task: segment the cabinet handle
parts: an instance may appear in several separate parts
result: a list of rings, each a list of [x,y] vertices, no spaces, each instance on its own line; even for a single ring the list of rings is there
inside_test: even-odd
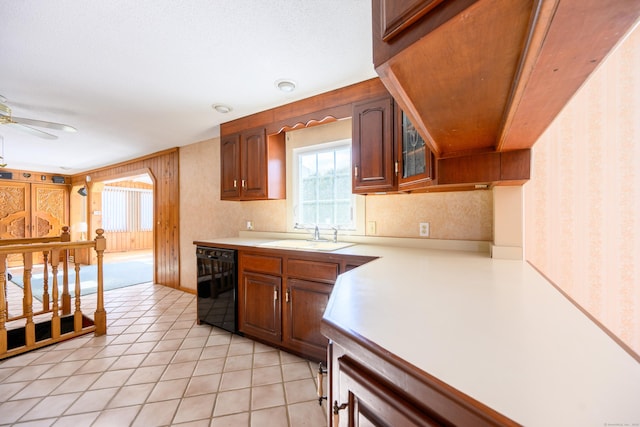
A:
[[[395,174],[398,175],[399,169],[399,165],[397,161],[395,163]]]
[[[242,188],[245,188],[246,190],[246,181],[247,180],[243,179],[241,181]]]
[[[278,299],[278,290],[274,290],[274,301],[277,301]]]
[[[354,175],[357,179],[358,175],[358,166],[356,166],[358,165],[354,166]]]
[[[287,290],[285,294],[285,302],[287,302],[288,303],[290,299],[290,290]]]
[[[339,411],[346,408],[349,405],[346,403],[344,403],[340,405],[339,406],[337,401],[334,401],[334,404],[332,409],[333,415],[333,426],[336,427],[339,425],[339,419],[340,419],[339,415]]]
[[[233,181],[233,187],[234,189],[237,188],[237,181],[235,178]]]
[[[326,369],[323,369],[323,364],[319,363],[317,374],[317,379],[318,383],[317,388],[318,401],[319,405],[322,405],[322,401],[327,399],[327,395],[324,395],[323,384],[323,378],[327,371]]]

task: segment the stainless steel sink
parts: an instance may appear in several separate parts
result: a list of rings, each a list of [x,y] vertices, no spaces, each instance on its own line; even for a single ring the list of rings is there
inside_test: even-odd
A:
[[[290,239],[288,240],[280,240],[258,244],[262,247],[270,247],[288,249],[323,251],[332,251],[354,245],[355,243],[345,242],[319,241]]]

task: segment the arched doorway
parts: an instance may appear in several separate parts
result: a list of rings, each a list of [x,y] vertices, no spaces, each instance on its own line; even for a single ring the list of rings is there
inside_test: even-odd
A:
[[[112,282],[118,287],[154,281],[153,265],[154,261],[154,198],[154,179],[148,171],[142,170],[133,175],[105,177],[98,181],[87,175],[84,185],[73,187],[71,194],[71,226],[72,240],[94,239],[97,228],[104,228],[107,245],[104,255],[105,271],[105,290],[109,289],[108,283]],[[83,264],[95,264],[95,253],[78,254],[78,261]]]

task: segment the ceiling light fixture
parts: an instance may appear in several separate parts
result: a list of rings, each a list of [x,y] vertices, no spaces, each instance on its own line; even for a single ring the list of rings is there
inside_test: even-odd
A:
[[[219,113],[225,114],[230,112],[232,110],[231,107],[221,104],[215,104],[211,106],[213,107],[212,108]]]
[[[294,91],[296,87],[296,83],[294,81],[286,79],[280,79],[275,82],[275,85],[280,91],[289,93]]]

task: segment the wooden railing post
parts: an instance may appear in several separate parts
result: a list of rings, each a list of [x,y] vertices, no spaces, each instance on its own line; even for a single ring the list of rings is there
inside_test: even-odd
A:
[[[58,279],[59,249],[53,249],[51,252],[52,280],[52,307],[51,330],[51,335],[53,339],[59,338],[61,333],[60,327],[61,323],[59,310]]]
[[[25,342],[27,347],[35,345],[36,338],[35,335],[35,325],[33,319],[33,302],[31,281],[33,261],[33,252],[24,252],[23,257],[24,266],[23,279],[24,286],[23,293],[23,313],[26,317],[25,332]]]
[[[80,269],[80,265],[76,256],[75,255],[75,249],[74,251],[75,278],[75,300],[74,323],[74,331],[79,332],[82,328],[83,320],[83,316],[81,310],[81,290]]]
[[[62,253],[63,271],[63,279],[62,302],[62,311],[63,315],[71,314],[71,299],[69,291],[68,261],[69,257],[68,255],[69,249],[64,249]],[[62,226],[62,232],[60,238],[60,242],[71,242],[71,237],[68,226]]]
[[[5,324],[8,316],[6,293],[6,260],[7,256],[4,254],[0,254],[0,356],[7,352],[8,344],[7,332]]]
[[[104,309],[104,296],[103,273],[103,259],[104,251],[106,248],[106,240],[104,236],[104,229],[97,229],[96,232],[97,235],[94,240],[95,242],[95,248],[97,255],[97,306],[94,317],[94,321],[96,329],[94,334],[97,336],[106,334],[106,325],[107,327],[106,313]]]
[[[48,281],[49,277],[48,269],[48,265],[49,251],[43,251],[43,293],[42,297],[43,311],[49,311],[49,303],[50,301]]]

